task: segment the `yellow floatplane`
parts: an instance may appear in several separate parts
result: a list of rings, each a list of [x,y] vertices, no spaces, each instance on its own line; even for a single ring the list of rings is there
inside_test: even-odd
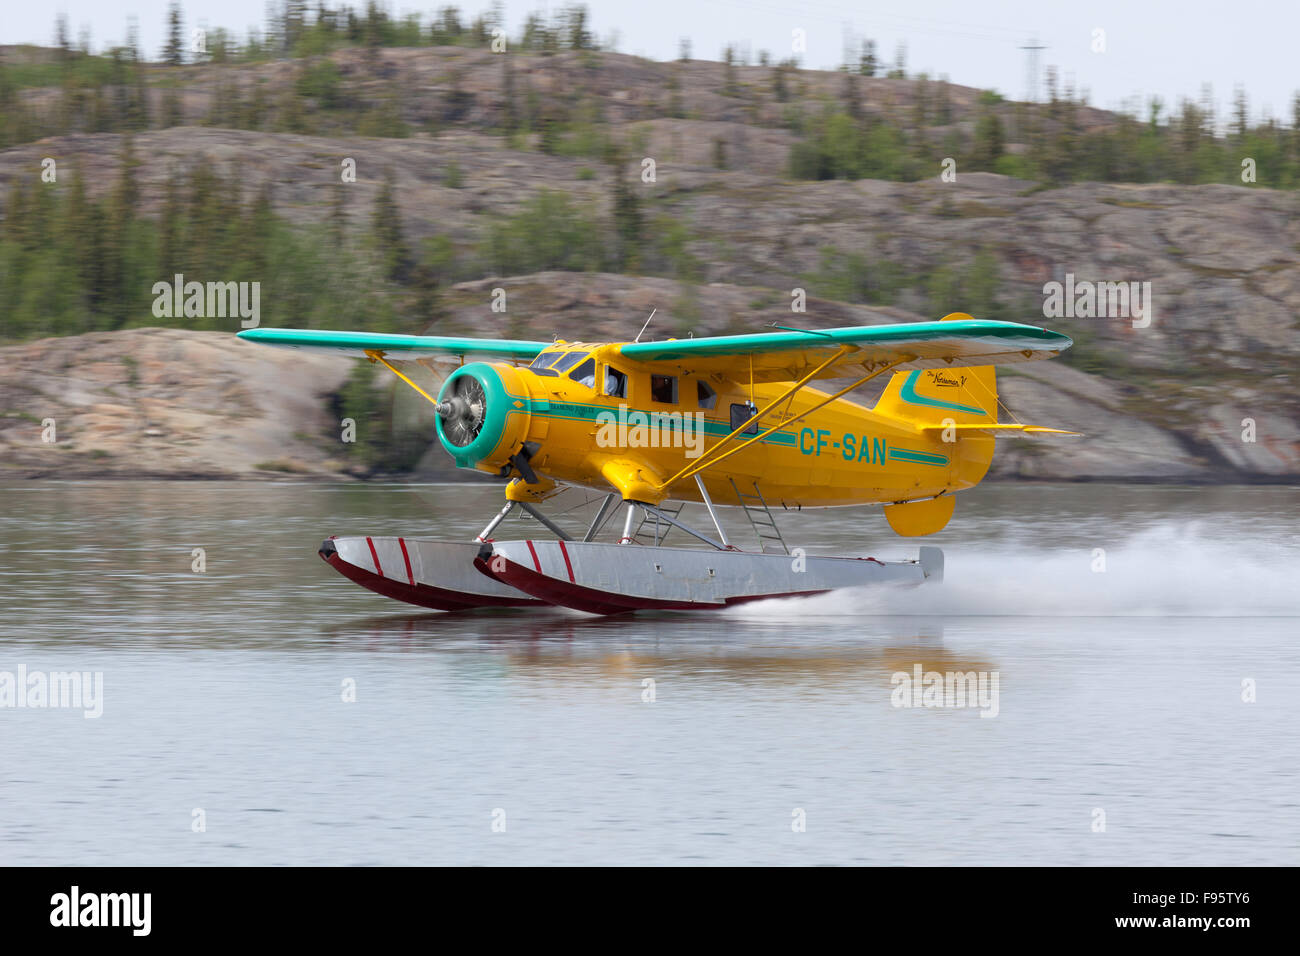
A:
[[[720,608],[743,601],[883,583],[917,584],[942,578],[942,551],[924,546],[916,560],[810,556],[787,547],[772,510],[879,504],[892,531],[911,538],[943,530],[954,512],[955,493],[976,486],[989,469],[998,434],[1075,434],[1056,429],[1000,421],[994,366],[1055,357],[1072,344],[1067,336],[1040,327],[953,314],[934,322],[611,343],[546,342],[279,329],[246,329],[239,338],[272,346],[356,355],[383,364],[437,407],[437,437],[458,466],[507,478],[504,506],[473,543],[414,537],[334,537],[323,542],[320,555],[348,578],[389,597],[444,610],[547,603],[605,615],[636,610]],[[537,507],[569,487],[599,491],[604,498],[585,535],[570,534]],[[492,534],[515,507],[529,512],[556,535],[554,540],[497,541]],[[399,366],[450,356],[461,360],[434,398]],[[743,507],[757,536],[757,550],[741,550],[728,540],[716,508]],[[852,391],[883,374],[892,376],[873,408],[851,400]],[[681,508],[690,501],[704,505],[713,527],[698,529],[681,520]],[[666,547],[662,538],[673,528],[700,541],[700,547]],[[623,504],[622,533],[601,541],[602,531]],[[834,379],[830,391],[811,384]]]

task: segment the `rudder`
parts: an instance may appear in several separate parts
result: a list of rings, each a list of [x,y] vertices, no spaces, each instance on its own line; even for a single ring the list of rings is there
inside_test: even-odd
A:
[[[915,370],[894,373],[875,407],[875,412],[903,422],[923,427],[950,423],[958,425],[993,424],[998,420],[996,369],[992,366],[963,367],[955,366],[950,368]],[[956,466],[955,484],[957,488],[967,488],[976,484],[984,477],[993,458],[996,440],[990,435],[965,435],[959,438],[954,434],[952,458]],[[972,320],[972,316],[964,313],[951,313],[941,321]]]
[[[964,367],[917,370],[894,373],[875,407],[876,412],[920,425],[939,424],[950,418],[954,424],[972,424],[993,423],[997,421],[996,369],[992,366]],[[941,321],[973,320],[969,314],[952,312]]]

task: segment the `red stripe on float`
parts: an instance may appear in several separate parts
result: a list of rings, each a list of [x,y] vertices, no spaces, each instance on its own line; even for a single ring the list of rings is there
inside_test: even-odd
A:
[[[403,538],[399,537],[399,543],[405,563],[406,571],[408,577],[408,581],[411,585],[415,584],[408,552]]]
[[[571,582],[576,583],[571,563],[564,540],[560,539],[558,542],[565,562],[569,580]]]
[[[371,537],[367,537],[366,539],[375,567],[377,573],[380,577],[384,576],[380,562],[378,558],[376,550]]]
[[[532,557],[535,568],[540,574],[541,571],[540,560],[533,544],[532,540],[527,540],[526,543]]]
[[[376,593],[414,605],[446,611],[461,611],[479,607],[520,606],[535,606],[547,603],[521,593],[518,597],[485,595],[450,591],[422,584],[412,586],[402,584],[399,580],[383,578],[357,565],[348,563],[334,553],[323,558],[336,570],[346,578]]]

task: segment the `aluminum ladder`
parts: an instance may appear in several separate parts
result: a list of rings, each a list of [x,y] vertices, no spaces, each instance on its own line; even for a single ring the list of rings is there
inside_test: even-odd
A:
[[[753,493],[741,492],[733,477],[730,482],[758,540],[760,550],[764,553],[790,553],[777,524],[758,487],[757,482],[753,482]]]
[[[660,521],[657,515],[652,515],[644,509],[639,509],[642,518],[631,536],[632,543],[645,544],[641,537],[643,531],[648,523],[654,532],[653,539],[653,545],[659,546],[673,527],[670,523]],[[687,502],[680,501],[674,506],[666,502],[658,506],[659,510],[677,519]]]

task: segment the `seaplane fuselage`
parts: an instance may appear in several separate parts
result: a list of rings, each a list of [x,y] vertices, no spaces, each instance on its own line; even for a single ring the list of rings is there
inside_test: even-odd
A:
[[[698,485],[691,474],[671,481],[788,390],[784,384],[740,382],[719,373],[628,361],[614,345],[556,342],[528,366],[482,362],[465,364],[449,377],[439,397],[441,401],[457,392],[460,377],[473,378],[483,393],[482,425],[466,445],[439,421],[439,438],[460,466],[499,474],[522,445],[536,446],[531,467],[554,482],[605,491],[616,490],[626,499],[658,503],[665,499],[701,501]],[[746,491],[758,483],[767,502],[793,508],[886,503],[932,497],[973,487],[986,473],[996,443],[991,436],[969,436],[947,442],[940,431],[925,430],[920,419],[875,411],[845,397],[826,402],[835,392],[806,386],[726,444],[739,450],[699,473],[710,496],[720,503],[735,504],[736,487]],[[906,375],[919,381],[943,377],[946,373],[920,369]],[[932,399],[961,415],[963,402]]]

